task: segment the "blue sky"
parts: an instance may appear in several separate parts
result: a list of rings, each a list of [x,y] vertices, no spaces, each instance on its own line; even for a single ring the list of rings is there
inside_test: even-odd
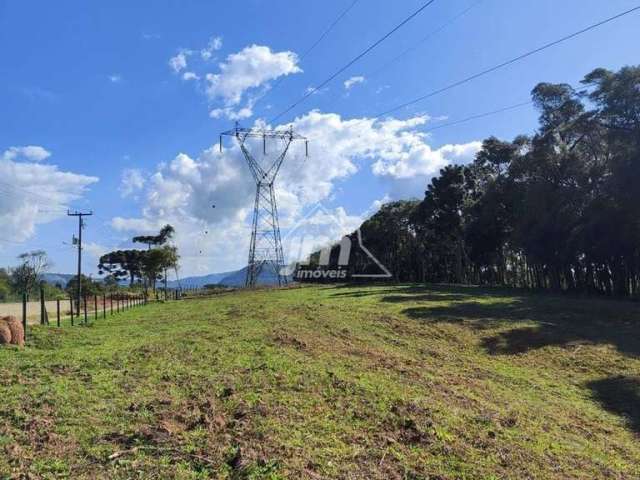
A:
[[[0,221],[0,265],[13,265],[17,253],[34,248],[47,249],[55,264],[54,271],[73,272],[75,256],[68,243],[78,224],[61,214],[67,205],[96,212],[86,228],[85,271],[95,272],[96,256],[109,249],[128,245],[127,239],[169,221],[177,225],[184,275],[240,268],[245,261],[248,238],[247,216],[251,202],[251,179],[237,151],[230,143],[222,154],[217,154],[218,133],[233,126],[232,116],[253,110],[241,123],[250,126],[261,119],[267,121],[371,44],[424,2],[414,1],[359,0],[309,56],[299,58],[352,0],[312,2],[247,0],[239,7],[230,2],[190,1],[138,2],[0,1],[0,105]],[[540,81],[576,83],[595,67],[617,68],[637,62],[640,16],[637,12],[500,71],[393,114],[393,118],[376,123],[368,119],[390,107],[453,82],[636,5],[634,1],[564,0],[438,0],[350,69],[281,120],[283,125],[291,122],[311,139],[311,157],[305,161],[297,150],[288,161],[278,189],[285,233],[319,202],[348,229],[353,228],[383,200],[421,196],[431,176],[445,163],[469,161],[481,140],[492,134],[508,139],[536,128],[536,114],[530,106],[423,135],[425,128],[527,100],[531,89]],[[388,61],[425,36],[441,29],[409,53],[377,73]],[[319,244],[341,234],[328,225],[325,233],[312,241]],[[268,90],[268,94],[254,109],[251,102]],[[450,20],[471,7],[463,17]]]

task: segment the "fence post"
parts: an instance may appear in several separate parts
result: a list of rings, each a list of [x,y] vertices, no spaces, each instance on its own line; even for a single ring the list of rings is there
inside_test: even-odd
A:
[[[84,324],[87,325],[88,323],[87,304],[86,293],[83,297],[84,305]]]
[[[26,342],[27,332],[27,294],[23,292],[22,299],[22,319],[24,334],[24,338]]]
[[[116,313],[119,313],[120,311],[120,301],[119,294],[116,298]]]
[[[94,294],[94,312],[95,320],[99,319],[98,318],[98,304],[97,306],[98,299],[97,295]]]
[[[113,293],[111,293],[110,296],[110,315],[113,315]]]
[[[74,326],[74,311],[73,298],[70,294],[69,298],[70,304],[70,312],[71,322],[71,326]]]
[[[103,293],[102,299],[103,301],[103,319],[106,319],[106,294]]]
[[[44,326],[46,322],[45,317],[45,312],[44,293],[44,289],[42,285],[40,285],[40,313],[41,313],[40,317],[40,324]]]
[[[60,327],[61,325],[60,312],[60,300],[58,297],[56,300],[56,304],[57,322],[57,327]]]

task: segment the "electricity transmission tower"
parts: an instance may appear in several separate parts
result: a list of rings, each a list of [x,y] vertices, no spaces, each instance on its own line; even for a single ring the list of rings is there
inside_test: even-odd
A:
[[[285,264],[280,233],[274,185],[277,175],[292,142],[300,140],[305,142],[305,155],[308,156],[308,140],[304,137],[293,132],[292,127],[288,130],[269,130],[240,128],[237,123],[235,128],[220,134],[220,151],[222,151],[222,136],[235,137],[242,151],[256,184],[256,189],[248,263],[245,283],[245,287],[254,287],[261,273],[265,268],[273,270],[280,286],[287,284],[287,277],[281,272]],[[267,140],[282,140],[282,148],[274,160],[268,160],[266,165],[261,165],[247,147],[247,139],[253,138],[262,139],[262,149],[265,160]]]

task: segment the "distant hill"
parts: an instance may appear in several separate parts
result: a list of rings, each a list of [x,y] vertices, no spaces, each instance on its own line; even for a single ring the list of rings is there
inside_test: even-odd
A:
[[[247,266],[239,270],[216,273],[200,276],[193,276],[182,278],[179,283],[175,280],[167,281],[168,288],[176,288],[180,285],[184,288],[201,288],[207,285],[222,285],[234,287],[240,287],[244,286],[246,276]],[[72,274],[51,273],[42,274],[42,279],[46,282],[53,285],[59,284],[65,287],[70,280],[76,275]],[[258,280],[258,285],[277,285],[278,281],[277,277],[274,272],[265,269],[261,274]],[[121,281],[122,285],[127,285],[128,281]],[[103,281],[99,278],[94,278],[95,281]]]
[[[232,287],[241,287],[245,285],[247,271],[247,267],[246,267],[230,274],[220,280],[219,284]],[[278,277],[271,269],[264,269],[258,278],[258,285],[278,285]]]
[[[175,280],[169,281],[167,286],[170,288],[176,288],[180,285],[184,288],[200,288],[205,285],[212,284],[219,284],[222,279],[229,276],[237,272],[230,271],[232,272],[223,272],[210,274],[202,276],[192,276],[181,279],[179,283]]]
[[[237,273],[228,271],[201,276],[184,277],[180,282],[183,287],[196,288],[200,288],[208,284],[218,284],[222,278],[224,278],[235,273]],[[50,284],[55,285],[59,284],[65,287],[72,278],[75,277],[75,274],[51,273],[45,273],[41,275],[42,280]],[[178,282],[174,280],[168,282],[168,288],[178,288]],[[123,285],[128,285],[128,280],[123,280],[119,282]],[[100,282],[104,279],[97,277],[99,278],[93,278],[94,281]]]
[[[67,283],[76,275],[74,274],[50,273],[42,273],[41,276],[42,280],[49,284],[54,285],[61,285],[62,287],[66,287]]]

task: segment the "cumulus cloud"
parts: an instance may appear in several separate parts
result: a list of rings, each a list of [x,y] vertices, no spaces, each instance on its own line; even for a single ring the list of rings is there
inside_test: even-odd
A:
[[[32,146],[11,147],[1,154],[1,159],[10,161],[15,160],[25,160],[35,162],[40,162],[51,156],[51,153],[41,146],[36,146],[30,145]]]
[[[118,74],[111,74],[113,75],[109,75],[108,78],[111,83],[120,83],[122,80],[122,76]]]
[[[237,110],[229,107],[222,108],[218,108],[211,110],[209,114],[211,118],[218,118],[225,117],[231,120],[240,120],[250,118],[253,114],[252,108],[249,106],[243,107]]]
[[[270,81],[282,76],[302,72],[298,65],[298,56],[292,51],[274,52],[268,47],[254,44],[245,48],[239,52],[231,54],[220,64],[218,73],[210,73],[206,75],[207,86],[206,91],[211,100],[221,100],[226,107],[231,107],[239,104],[247,92],[267,85]]]
[[[352,233],[361,225],[366,218],[367,213],[359,214],[350,214],[342,207],[329,209],[318,203],[305,210],[305,214],[292,225],[284,229],[282,238],[283,250],[287,264],[291,264],[300,261],[307,261],[310,254],[338,241],[345,235]]]
[[[114,250],[114,248],[105,246],[101,244],[94,242],[87,242],[83,241],[82,249],[84,253],[92,258],[96,261],[103,255],[109,252]]]
[[[276,183],[276,193],[284,239],[306,217],[314,205],[334,199],[337,184],[366,168],[387,183],[390,193],[363,212],[348,212],[342,207],[314,214],[313,222],[319,226],[301,242],[287,254],[296,256],[296,248],[305,254],[315,247],[332,242],[348,231],[352,231],[384,202],[399,197],[422,194],[431,176],[448,163],[460,163],[468,161],[480,146],[480,142],[430,147],[428,136],[418,129],[429,120],[425,115],[406,119],[343,118],[338,114],[312,111],[295,119],[293,123],[294,130],[310,139],[310,158],[306,158],[303,142],[292,145]],[[195,157],[182,152],[169,162],[160,164],[144,187],[144,206],[138,218],[115,218],[111,224],[118,230],[136,232],[156,230],[166,223],[174,224],[179,233],[175,240],[185,257],[184,262],[186,272],[217,271],[241,267],[245,264],[255,187],[242,153],[236,144],[231,142],[220,152],[216,144]],[[261,165],[267,166],[280,151],[280,145],[267,143],[267,154],[263,155],[262,140],[248,141],[247,146]],[[260,121],[255,127],[272,128]]]
[[[398,179],[413,178],[417,176],[429,177],[434,175],[445,165],[453,163],[466,163],[471,160],[480,149],[483,142],[477,141],[454,145],[448,144],[436,149],[432,148],[424,142],[421,134],[414,134],[412,138],[407,134],[405,149],[387,152],[373,163],[372,168],[373,173],[380,176],[388,176]]]
[[[219,35],[215,37],[211,37],[208,43],[207,47],[203,48],[200,53],[203,60],[209,60],[213,56],[214,52],[220,50],[222,47],[222,39]]]
[[[133,168],[124,169],[121,175],[121,184],[119,190],[123,198],[126,198],[134,193],[139,191],[144,187],[145,183],[145,179],[143,174],[141,170]]]
[[[0,155],[0,199],[0,225],[2,225],[3,237],[19,242],[27,240],[34,235],[37,225],[48,223],[66,215],[67,205],[83,195],[88,186],[98,181],[98,178],[60,170],[56,165],[39,163],[51,155],[47,150],[39,146],[30,146],[26,147],[11,147]]]
[[[200,77],[195,73],[190,71],[186,72],[184,72],[182,76],[183,80],[187,81],[192,80],[199,80]]]
[[[362,76],[352,76],[352,77],[343,82],[345,90],[349,90],[354,86],[358,84],[364,83],[366,77]]]
[[[182,49],[167,62],[175,74],[181,74],[183,80],[196,82],[199,90],[204,92],[213,104],[209,114],[213,118],[225,117],[234,121],[252,117],[254,102],[269,90],[272,81],[284,76],[302,72],[298,64],[298,56],[292,51],[274,52],[268,46],[252,44],[237,52],[228,55],[222,62],[218,63],[216,71],[209,71],[211,63],[192,64],[189,58],[196,51],[188,49]],[[206,47],[200,50],[200,57],[205,62],[212,60],[215,52],[222,48],[222,39],[218,35],[210,38]]]
[[[179,73],[183,70],[187,68],[187,56],[191,55],[191,51],[183,49],[178,52],[174,57],[171,57],[168,63],[170,67],[175,73]]]

